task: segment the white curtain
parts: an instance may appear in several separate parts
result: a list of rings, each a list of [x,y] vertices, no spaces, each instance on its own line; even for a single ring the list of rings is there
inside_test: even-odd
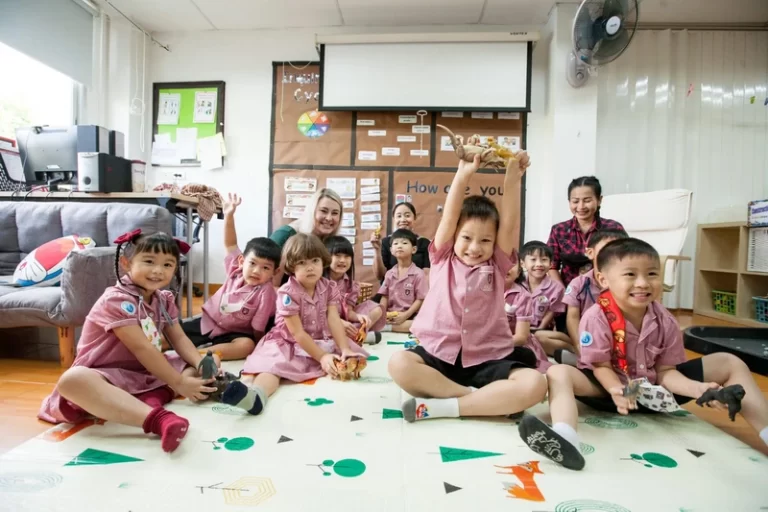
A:
[[[614,62],[598,70],[598,89],[596,171],[605,195],[682,188],[693,190],[692,215],[683,255],[695,256],[696,225],[700,223],[746,220],[747,201],[768,198],[768,32],[708,31],[638,31],[627,50]],[[693,263],[682,263],[680,288],[681,307],[691,308],[693,292]]]

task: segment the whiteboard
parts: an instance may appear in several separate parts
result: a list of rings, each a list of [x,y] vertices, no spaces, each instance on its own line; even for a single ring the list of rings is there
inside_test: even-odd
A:
[[[326,110],[389,110],[406,109],[449,110],[529,110],[530,86],[530,54],[528,42],[489,42],[465,43],[402,43],[324,44],[321,49],[320,108]]]

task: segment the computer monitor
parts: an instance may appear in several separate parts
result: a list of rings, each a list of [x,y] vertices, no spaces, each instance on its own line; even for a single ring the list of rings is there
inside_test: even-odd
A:
[[[76,183],[77,163],[78,165],[77,145],[78,135],[77,126],[61,127],[35,126],[16,129],[16,137],[25,178],[28,185],[47,184],[50,190],[55,190],[58,183]]]

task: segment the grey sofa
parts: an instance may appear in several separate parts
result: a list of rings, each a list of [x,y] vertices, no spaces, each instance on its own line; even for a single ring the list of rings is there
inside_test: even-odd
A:
[[[145,232],[172,231],[173,217],[165,208],[153,205],[122,203],[99,203],[11,201],[0,203],[0,276],[11,276],[19,262],[31,251],[48,241],[70,234],[89,236],[95,241],[97,247],[82,252],[70,254],[65,264],[60,286],[23,288],[0,285],[0,328],[31,327],[58,327],[60,361],[63,367],[69,367],[74,359],[75,347],[75,328],[82,325],[90,309],[106,288],[116,281],[114,272],[115,248],[111,241],[125,232],[138,228]]]

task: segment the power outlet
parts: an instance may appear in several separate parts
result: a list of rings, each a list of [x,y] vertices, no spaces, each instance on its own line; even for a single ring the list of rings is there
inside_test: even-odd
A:
[[[163,181],[168,183],[181,182],[186,182],[187,178],[187,174],[186,170],[176,169],[172,170],[167,170],[163,171]]]

